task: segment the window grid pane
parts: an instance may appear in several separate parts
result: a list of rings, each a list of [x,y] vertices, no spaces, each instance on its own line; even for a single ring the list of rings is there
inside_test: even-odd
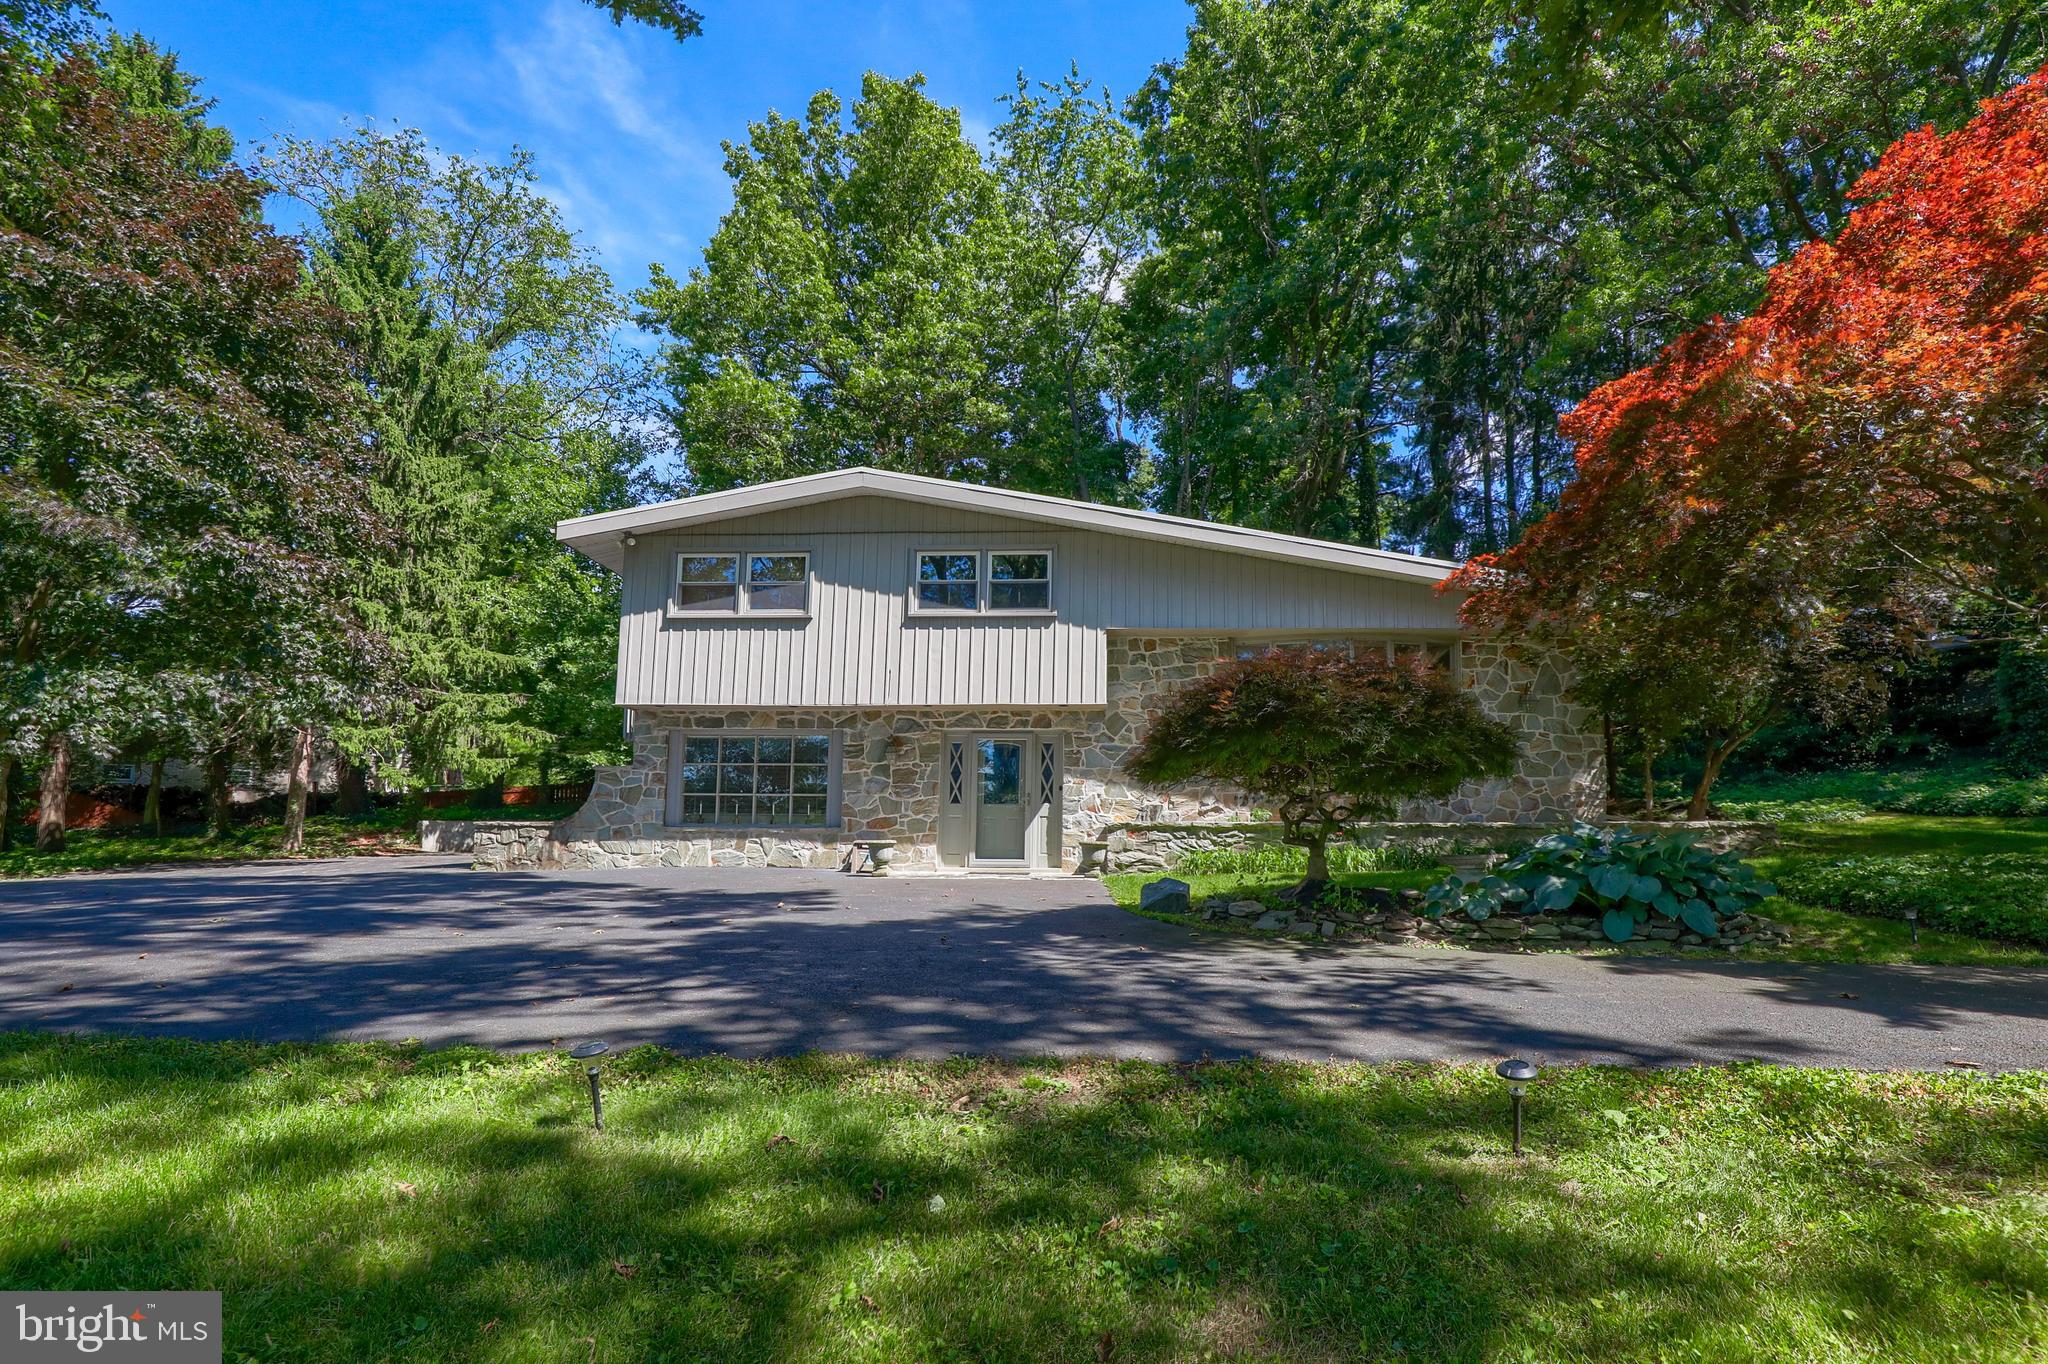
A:
[[[975,553],[942,553],[920,553],[917,562],[917,604],[920,609],[935,609],[972,611],[978,609],[980,592],[980,556]]]
[[[733,555],[683,555],[678,561],[676,604],[677,610],[701,612],[736,612],[738,604],[738,557]]]
[[[683,744],[681,822],[736,827],[824,827],[828,825],[830,735],[800,735],[784,737],[688,737]]]
[[[750,611],[805,611],[808,605],[808,566],[806,554],[756,555],[750,557],[748,603]]]

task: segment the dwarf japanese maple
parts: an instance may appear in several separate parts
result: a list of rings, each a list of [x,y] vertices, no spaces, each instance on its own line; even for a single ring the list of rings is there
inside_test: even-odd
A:
[[[1511,773],[1518,750],[1512,730],[1483,713],[1471,696],[1422,662],[1301,647],[1240,659],[1178,690],[1124,762],[1125,770],[1141,781],[1165,787],[1199,780],[1230,784],[1271,806],[1283,825],[1283,839],[1308,851],[1307,874],[1295,897],[1310,902],[1328,881],[1327,848],[1330,839],[1358,820],[1391,817],[1404,799],[1448,796],[1464,782]]]

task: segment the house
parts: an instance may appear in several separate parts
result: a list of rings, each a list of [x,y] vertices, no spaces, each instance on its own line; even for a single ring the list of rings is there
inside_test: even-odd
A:
[[[623,576],[617,700],[628,716],[632,764],[599,770],[590,801],[549,835],[493,854],[499,865],[839,865],[857,839],[896,839],[899,869],[1073,869],[1081,843],[1123,824],[1232,823],[1255,818],[1246,798],[1229,789],[1142,790],[1120,774],[1119,762],[1171,689],[1248,651],[1284,644],[1421,653],[1456,676],[1524,736],[1519,773],[1408,813],[1420,818],[1544,823],[1598,812],[1601,746],[1554,665],[1530,666],[1460,629],[1457,596],[1438,589],[1455,564],[1397,553],[859,467],[565,521],[558,538]]]

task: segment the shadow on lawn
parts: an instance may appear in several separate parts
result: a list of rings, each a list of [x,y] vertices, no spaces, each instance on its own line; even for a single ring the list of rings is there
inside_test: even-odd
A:
[[[38,1215],[0,1227],[0,1284],[46,1288],[215,1287],[227,1292],[229,1357],[317,1360],[1183,1359],[1572,1358],[1849,1356],[1911,1359],[1959,1346],[2012,1358],[2039,1329],[2048,1273],[2025,1227],[1941,1216],[1940,1204],[1990,1176],[2037,1186],[2048,1166],[2048,1127],[2039,1106],[1944,1103],[1918,1132],[1870,1090],[1773,1073],[1557,1073],[1538,1097],[1530,1162],[1505,1158],[1498,1086],[1470,1070],[1093,1064],[1039,1067],[960,1062],[915,1067],[820,1056],[747,1064],[633,1052],[614,1067],[603,1137],[580,1127],[582,1092],[571,1067],[475,1055],[0,1037],[0,1086],[47,1094],[30,1112],[76,1117],[62,1141],[0,1136],[0,1176],[39,1184]],[[1711,1123],[1713,1086],[1778,1145],[1755,1153]],[[1826,1148],[1823,1134],[1869,1127],[1892,1161]],[[1609,1176],[1581,1189],[1559,1167],[1595,1151]],[[1775,1168],[1730,1174],[1724,1162],[1748,1157]]]

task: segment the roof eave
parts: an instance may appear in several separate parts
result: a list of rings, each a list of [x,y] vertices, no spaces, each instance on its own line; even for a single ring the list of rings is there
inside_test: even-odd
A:
[[[969,508],[1022,519],[1408,581],[1440,583],[1459,567],[1456,563],[1341,544],[1012,491],[863,468],[855,468],[565,520],[555,528],[558,539],[615,571],[622,569],[624,536],[667,532],[784,507],[808,505],[869,493],[929,504]]]

